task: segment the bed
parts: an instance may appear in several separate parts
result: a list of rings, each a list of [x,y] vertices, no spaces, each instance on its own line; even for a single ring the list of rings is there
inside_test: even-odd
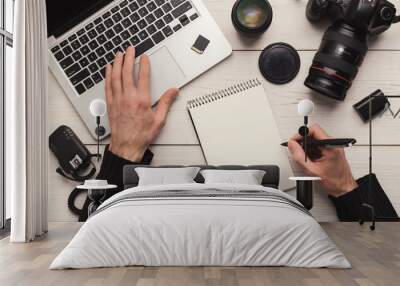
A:
[[[351,268],[349,262],[307,210],[294,198],[278,189],[279,181],[279,168],[275,166],[223,166],[219,167],[207,166],[198,166],[202,170],[265,170],[260,185],[205,183],[202,174],[196,175],[193,183],[140,186],[137,171],[144,166],[126,166],[124,170],[124,182],[125,190],[104,202],[82,227],[66,248],[62,251],[50,265],[50,269],[139,266],[282,266],[316,268],[324,267],[335,268]],[[176,168],[182,166],[170,166],[166,168]]]

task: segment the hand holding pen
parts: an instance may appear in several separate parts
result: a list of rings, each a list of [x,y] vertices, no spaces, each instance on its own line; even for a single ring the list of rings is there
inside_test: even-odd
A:
[[[295,134],[287,144],[290,152],[297,163],[302,166],[307,175],[319,177],[322,179],[321,183],[326,189],[329,195],[336,197],[343,195],[353,190],[358,187],[357,183],[354,179],[343,148],[318,148],[321,156],[316,160],[312,161],[311,159],[306,161],[304,160],[305,154],[304,150],[299,142],[304,138],[299,134]],[[333,140],[319,125],[315,124],[309,128],[309,136],[316,140]]]

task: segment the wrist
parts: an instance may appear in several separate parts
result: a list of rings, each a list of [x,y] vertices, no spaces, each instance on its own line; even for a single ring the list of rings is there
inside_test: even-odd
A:
[[[351,192],[358,188],[358,184],[355,179],[351,176],[351,178],[349,178],[343,181],[339,186],[337,194],[333,195],[336,197],[339,197]]]
[[[145,147],[129,146],[125,146],[111,143],[109,147],[109,151],[110,151],[114,154],[126,160],[133,162],[140,163],[142,160],[147,148]]]

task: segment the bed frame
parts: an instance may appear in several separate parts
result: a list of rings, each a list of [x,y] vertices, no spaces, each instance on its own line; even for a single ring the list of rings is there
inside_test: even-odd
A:
[[[272,165],[263,165],[241,166],[236,166],[231,165],[227,166],[189,166],[192,167],[200,167],[202,170],[207,169],[230,170],[247,170],[251,169],[262,170],[266,172],[265,176],[263,177],[262,184],[263,186],[277,189],[279,187],[280,175],[280,170],[278,166]],[[126,165],[123,170],[123,179],[124,189],[135,187],[138,185],[139,179],[138,175],[135,170],[135,169],[139,167],[154,168],[182,168],[187,166],[175,166],[171,165],[167,166],[157,166],[157,167],[145,165]],[[195,179],[196,183],[204,183],[204,179],[200,173],[199,173]]]

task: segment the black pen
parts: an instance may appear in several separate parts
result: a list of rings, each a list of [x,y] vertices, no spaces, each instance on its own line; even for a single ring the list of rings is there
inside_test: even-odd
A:
[[[341,138],[339,139],[327,139],[321,140],[311,139],[307,140],[307,145],[313,147],[335,148],[344,148],[351,147],[356,143],[356,139],[350,138]],[[286,147],[288,147],[288,142],[286,142],[281,144],[281,146]],[[298,143],[303,146],[304,142],[301,139]]]

